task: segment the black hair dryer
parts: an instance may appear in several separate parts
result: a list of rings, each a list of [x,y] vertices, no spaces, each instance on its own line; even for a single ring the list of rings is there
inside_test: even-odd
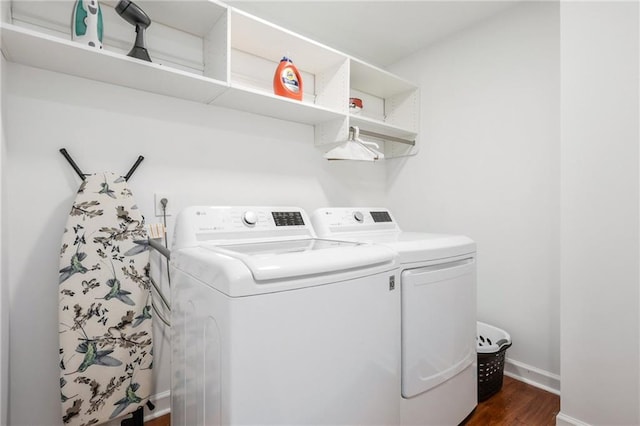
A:
[[[144,43],[144,32],[151,24],[151,20],[147,14],[138,6],[130,0],[120,0],[115,9],[117,13],[129,23],[135,26],[136,36],[134,46],[128,54],[128,56],[151,62],[150,57]]]

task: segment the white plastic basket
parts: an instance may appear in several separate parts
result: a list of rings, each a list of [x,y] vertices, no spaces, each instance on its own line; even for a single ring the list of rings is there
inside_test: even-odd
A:
[[[496,393],[501,389],[503,382],[503,375],[506,351],[512,344],[510,335],[506,331],[481,322],[477,322],[477,369],[478,391],[478,401],[484,401]]]
[[[479,321],[477,323],[477,334],[476,338],[477,344],[477,353],[495,353],[500,351],[505,346],[511,346],[511,337],[506,331]]]

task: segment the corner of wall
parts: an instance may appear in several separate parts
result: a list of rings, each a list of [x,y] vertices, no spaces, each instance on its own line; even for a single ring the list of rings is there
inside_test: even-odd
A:
[[[9,320],[8,315],[9,310],[6,259],[6,251],[4,248],[6,244],[6,218],[4,214],[6,194],[5,188],[6,184],[4,175],[6,160],[6,138],[3,124],[4,112],[4,91],[6,75],[6,62],[3,56],[0,54],[0,425],[6,425],[8,421],[8,416],[7,412],[8,408],[8,347],[9,331],[8,324]]]
[[[638,291],[640,247],[640,169],[638,144],[640,107],[638,78],[640,59],[640,9],[637,2],[561,2],[561,130],[561,343],[562,401],[558,424],[585,424],[574,422],[566,413],[594,424],[639,424],[640,376],[640,304]],[[625,354],[602,368],[606,355],[587,347],[615,347],[616,353]],[[603,280],[615,284],[615,291],[602,291]],[[612,323],[616,328],[615,333],[609,333]]]
[[[559,375],[549,372],[515,360],[507,358],[505,362],[504,371],[504,375],[508,376],[546,391],[560,396],[561,383],[561,379]]]

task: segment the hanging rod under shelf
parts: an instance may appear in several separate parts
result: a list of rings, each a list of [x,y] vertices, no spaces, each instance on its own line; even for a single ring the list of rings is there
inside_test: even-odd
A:
[[[360,127],[359,133],[361,135],[368,136],[389,141],[391,141],[405,144],[415,146],[415,140],[410,140],[392,136],[386,135],[379,133],[362,129]]]

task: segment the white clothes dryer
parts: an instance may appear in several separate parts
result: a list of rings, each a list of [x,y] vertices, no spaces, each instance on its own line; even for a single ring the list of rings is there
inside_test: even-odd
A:
[[[401,410],[401,425],[457,425],[467,417],[477,405],[476,304],[476,246],[472,240],[464,236],[407,232],[402,231],[387,208],[325,208],[317,210],[312,214],[312,224],[319,237],[373,243],[391,248],[398,253],[401,266],[401,360],[401,390],[399,390]]]
[[[400,290],[395,285],[399,278],[395,252],[387,247],[358,243],[317,239],[305,211],[294,207],[188,207],[177,216],[172,251],[172,374],[171,395],[172,425],[201,426],[223,425],[398,424],[400,416],[399,403],[393,403],[399,385]]]

